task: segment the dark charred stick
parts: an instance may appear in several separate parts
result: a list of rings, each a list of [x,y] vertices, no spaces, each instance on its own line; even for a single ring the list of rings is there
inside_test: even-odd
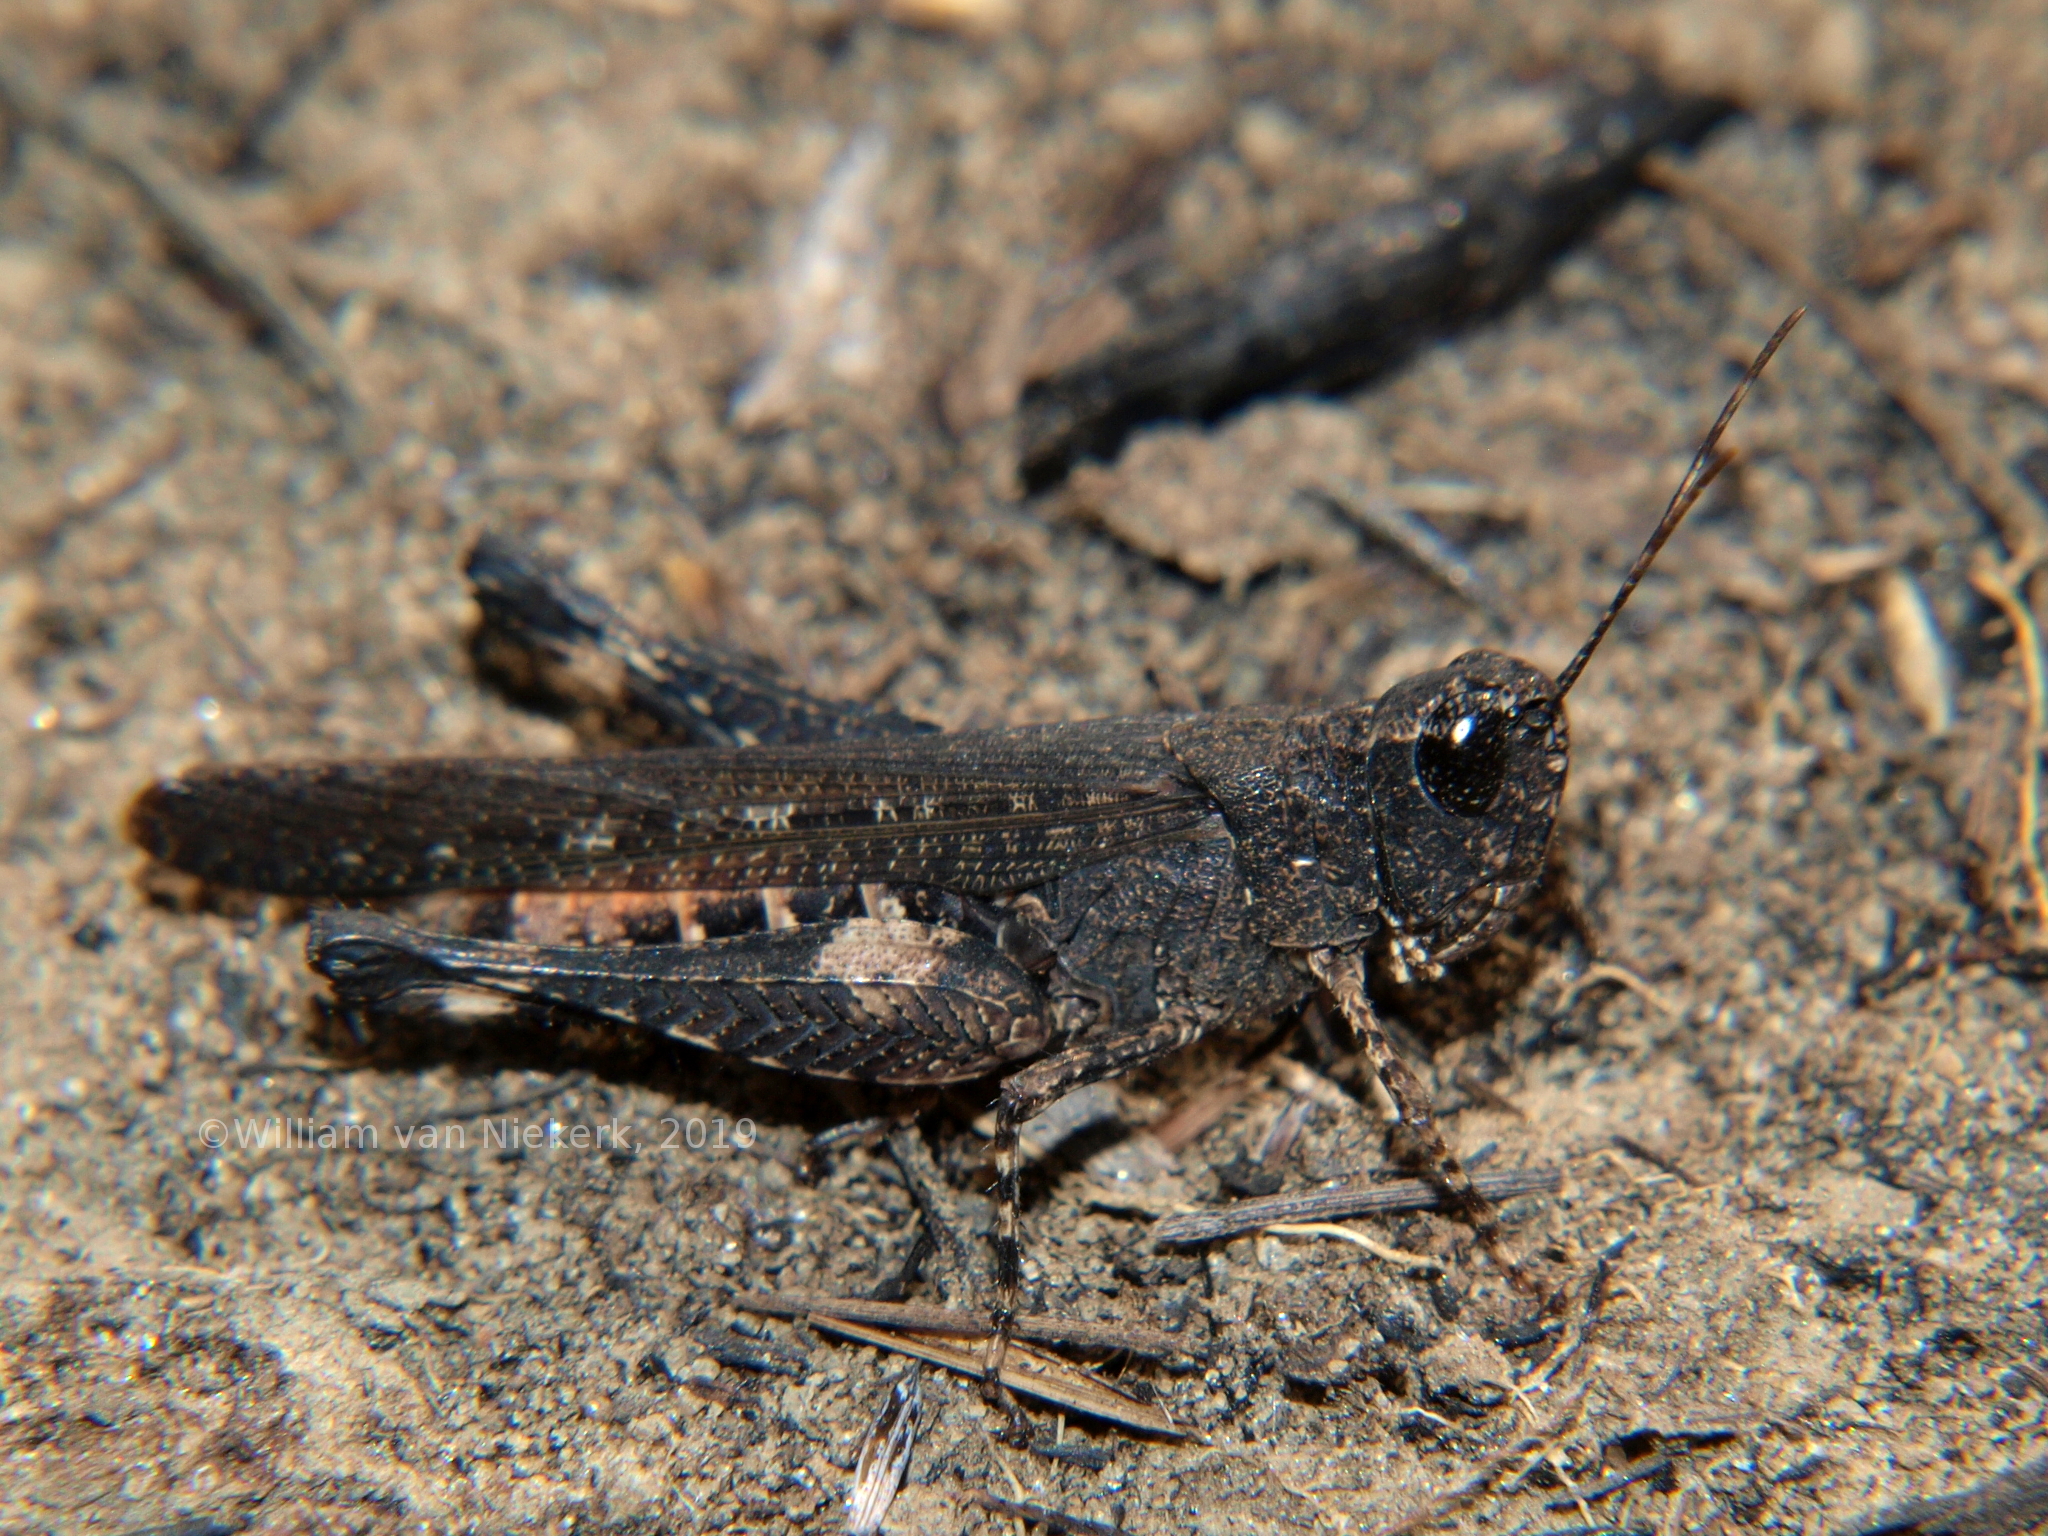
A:
[[[1156,1222],[1149,1235],[1155,1245],[1165,1247],[1194,1246],[1222,1240],[1279,1224],[1341,1220],[1355,1217],[1444,1208],[1447,1200],[1438,1184],[1423,1179],[1404,1179],[1242,1201],[1218,1210],[1175,1214]],[[1524,1196],[1554,1193],[1562,1186],[1562,1173],[1553,1169],[1519,1169],[1471,1174],[1470,1185],[1484,1200],[1497,1203]]]
[[[760,1373],[801,1377],[807,1370],[801,1357],[767,1341],[750,1339],[727,1330],[704,1329],[694,1336],[711,1358],[728,1367]]]
[[[1596,1483],[1571,1490],[1567,1495],[1551,1499],[1545,1506],[1551,1510],[1571,1510],[1606,1498],[1642,1482],[1662,1477],[1668,1473],[1675,1463],[1671,1456],[1660,1456],[1614,1474]]]
[[[266,158],[266,141],[315,88],[326,69],[342,55],[358,21],[374,10],[381,0],[352,0],[331,12],[322,24],[290,55],[279,82],[240,117],[232,146],[222,158],[223,166],[241,175],[272,168]]]
[[[927,1225],[920,1219],[910,1248],[898,1265],[896,1271],[875,1288],[868,1299],[884,1302],[902,1302],[909,1289],[920,1277],[925,1263],[938,1252],[938,1245]]]
[[[1842,1531],[1857,1536],[2016,1536],[2041,1529],[2048,1521],[2048,1457],[2021,1465],[1958,1493],[1908,1501],[1891,1507]]]
[[[1816,1451],[1800,1458],[1771,1476],[1770,1483],[1774,1486],[1799,1483],[1808,1479],[1831,1464],[1832,1458],[1826,1451]]]
[[[1039,490],[1059,480],[1080,458],[1111,458],[1132,430],[1152,420],[1213,420],[1253,397],[1277,391],[1323,392],[1357,384],[1398,364],[1421,343],[1513,301],[1635,185],[1637,163],[1659,145],[1693,143],[1731,109],[1721,102],[1677,95],[1646,79],[1624,94],[1592,100],[1571,114],[1557,143],[1521,163],[1491,166],[1449,181],[1423,200],[1382,209],[1323,232],[1226,288],[1177,305],[1140,332],[1028,389],[1019,414],[1020,459],[1027,484]]]
[[[1631,1137],[1618,1133],[1610,1138],[1616,1148],[1675,1178],[1688,1187],[1698,1188],[1700,1182],[1690,1174],[1674,1159],[1647,1146]]]
[[[922,1219],[923,1229],[937,1240],[969,1293],[979,1298],[984,1289],[982,1278],[959,1234],[962,1222],[921,1132],[915,1124],[891,1129],[884,1142],[896,1163]]]
[[[1453,1083],[1477,1103],[1487,1108],[1525,1122],[1530,1118],[1513,1100],[1497,1091],[1471,1071],[1462,1069],[1454,1075]]]
[[[118,1536],[238,1536],[251,1522],[241,1514],[231,1514],[223,1517],[198,1516],[180,1519],[165,1524],[127,1529]]]
[[[761,1404],[755,1395],[719,1382],[702,1380],[694,1377],[681,1378],[678,1384],[685,1392],[751,1417],[758,1415]]]
[[[1032,1453],[1044,1459],[1099,1472],[1109,1465],[1112,1455],[1107,1447],[1074,1440],[1063,1441],[1049,1440],[1041,1436],[1032,1441],[1029,1448]]]

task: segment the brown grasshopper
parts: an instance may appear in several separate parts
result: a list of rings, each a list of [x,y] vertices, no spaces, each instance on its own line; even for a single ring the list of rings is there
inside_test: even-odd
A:
[[[1316,712],[1263,709],[947,734],[894,713],[810,697],[732,653],[639,635],[603,604],[488,538],[468,566],[490,627],[556,662],[603,661],[616,691],[666,744],[637,752],[568,760],[463,759],[200,768],[144,791],[131,812],[131,836],[159,860],[219,885],[305,897],[392,898],[442,891],[631,893],[628,944],[538,943],[438,934],[360,908],[315,911],[308,958],[348,1003],[474,992],[629,1023],[790,1071],[894,1085],[940,1084],[1005,1072],[997,1102],[998,1266],[990,1377],[1013,1330],[1021,1287],[1019,1127],[1062,1095],[1302,1003],[1320,982],[1335,997],[1404,1124],[1404,1148],[1498,1257],[1494,1216],[1437,1128],[1428,1090],[1388,1042],[1366,997],[1364,954],[1377,943],[1399,973],[1430,977],[1495,934],[1540,881],[1569,759],[1563,700],[1661,547],[1732,455],[1718,446],[1730,418],[1799,315],[1792,315],[1757,356],[1706,437],[1656,529],[1583,646],[1556,679],[1495,651],[1472,651],[1369,702]]]

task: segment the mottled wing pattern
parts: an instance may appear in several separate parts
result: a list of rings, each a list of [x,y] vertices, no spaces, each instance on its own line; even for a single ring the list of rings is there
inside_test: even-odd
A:
[[[485,619],[478,650],[488,661],[503,662],[508,649],[540,664],[530,682],[555,705],[595,702],[611,716],[630,718],[637,736],[668,745],[726,747],[930,733],[936,726],[862,703],[821,699],[792,686],[767,663],[729,648],[648,635],[634,627],[605,601],[575,586],[510,540],[487,535],[476,545],[465,569]]]
[[[1213,803],[1164,748],[1160,721],[1101,721],[1062,726],[742,749],[662,750],[574,760],[428,760],[279,767],[207,767],[150,788],[131,811],[131,835],[157,858],[220,885],[297,895],[390,896],[447,889],[727,889],[897,880],[985,896],[1037,886],[1066,871],[1188,832],[1216,815]]]
[[[901,1085],[938,1083],[980,1076],[1043,1048],[1051,1032],[1043,998],[1026,973],[986,942],[959,931],[916,923],[851,920],[687,945],[548,947],[451,938],[416,929],[375,913],[328,911],[314,914],[308,940],[309,962],[331,979],[341,1000],[385,1005],[408,994],[475,988],[529,1004],[567,1006],[596,1016],[661,1032],[717,1051],[804,1074]]]

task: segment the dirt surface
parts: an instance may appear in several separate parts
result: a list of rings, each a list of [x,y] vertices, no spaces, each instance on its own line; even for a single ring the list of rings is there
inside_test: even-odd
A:
[[[1511,1238],[1562,1298],[1545,1327],[1455,1225],[1432,1215],[1352,1223],[1395,1259],[1334,1239],[1247,1236],[1186,1255],[1151,1248],[1148,1216],[1387,1163],[1365,1088],[1306,1034],[1284,1048],[1351,1090],[1268,1165],[1257,1154],[1295,1094],[1261,1064],[1163,1177],[1105,1184],[1100,1160],[1142,1173],[1126,1134],[1217,1094],[1253,1044],[1218,1041],[1141,1080],[1033,1179],[1027,1225],[1033,1307],[1180,1331],[1184,1358],[1104,1362],[1188,1428],[1177,1444],[1068,1419],[1060,1458],[998,1446],[972,1384],[928,1370],[923,1431],[887,1530],[977,1530],[976,1490],[1146,1531],[1387,1530],[1840,1530],[1893,1501],[1970,1487],[2048,1445],[2048,1035],[2017,824],[2025,704],[2011,622],[1967,578],[2015,538],[1955,478],[1964,447],[2008,466],[2048,437],[2048,9],[1768,2],[1671,8],[1221,0],[1212,8],[996,0],[564,0],[559,4],[21,0],[0,11],[0,46],[74,125],[14,126],[0,193],[0,996],[0,1373],[7,1529],[114,1532],[192,1516],[261,1529],[836,1530],[859,1444],[904,1359],[732,1309],[735,1289],[870,1292],[900,1268],[918,1221],[887,1151],[847,1150],[814,1188],[792,1172],[806,1137],[886,1101],[591,1028],[470,1032],[324,1019],[290,910],[184,911],[145,895],[121,813],[149,778],[202,760],[575,749],[571,728],[518,711],[477,680],[460,559],[480,529],[526,532],[647,624],[751,646],[821,693],[874,699],[952,727],[1365,695],[1477,642],[1561,664],[1611,587],[1744,359],[1800,297],[1695,200],[1635,195],[1528,300],[1351,399],[1266,403],[1212,429],[1158,428],[1043,498],[1019,500],[1008,423],[1020,383],[1316,228],[1537,134],[1561,82],[1614,80],[1632,56],[1745,103],[1694,164],[1881,322],[1888,358],[1966,424],[1969,443],[1933,444],[1821,314],[1796,334],[1736,428],[1745,457],[1682,534],[1572,701],[1574,756],[1551,895],[1511,937],[1439,988],[1385,988],[1468,1154],[1564,1172],[1562,1194],[1509,1207]],[[1424,512],[1507,597],[1507,632],[1292,487],[1334,472],[1379,487],[1460,481]],[[304,310],[340,366],[330,379],[118,169],[119,145],[147,147]],[[944,1096],[920,1122],[982,1263],[981,1087]],[[942,1255],[915,1297],[974,1305],[972,1280]]]

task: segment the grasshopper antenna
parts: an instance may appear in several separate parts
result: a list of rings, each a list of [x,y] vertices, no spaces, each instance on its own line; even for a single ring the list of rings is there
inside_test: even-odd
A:
[[[1661,519],[1585,643],[1557,678],[1559,699],[1571,690],[1620,612],[1672,534],[1722,470],[1735,460],[1737,452],[1719,448],[1722,436],[1750,390],[1784,340],[1806,313],[1805,305],[1787,315],[1747,369],[1700,446]]]

